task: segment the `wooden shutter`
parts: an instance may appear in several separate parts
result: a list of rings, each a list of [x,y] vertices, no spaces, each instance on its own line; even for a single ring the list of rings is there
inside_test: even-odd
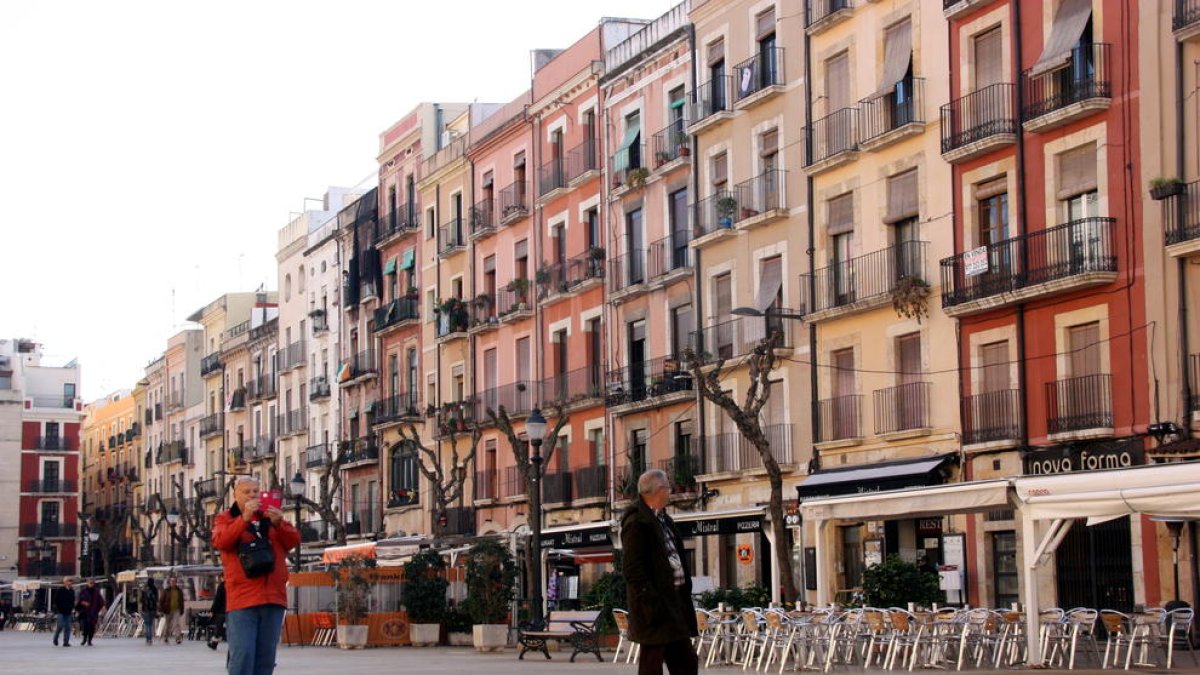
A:
[[[975,78],[975,89],[978,90],[1003,81],[1002,30],[997,27],[974,38]]]
[[[711,66],[725,59],[725,52],[723,39],[717,39],[717,40],[709,44],[707,50],[707,64]]]
[[[772,129],[761,134],[761,143],[760,156],[764,157],[774,155],[778,152],[778,129]]]
[[[900,374],[899,379],[900,384],[905,384],[922,381],[921,341],[919,332],[897,337],[896,344]]]
[[[776,29],[775,27],[776,21],[775,8],[773,7],[756,16],[756,39],[760,40],[774,33]]]
[[[980,356],[982,371],[981,393],[991,393],[1010,390],[1010,373],[1008,352],[1009,348],[1007,340],[983,345],[980,349]]]
[[[853,349],[843,349],[831,353],[834,368],[833,379],[833,397],[838,398],[855,395],[855,366]]]
[[[716,321],[724,321],[729,319],[732,315],[732,290],[731,278],[730,274],[726,273],[719,276],[715,279],[715,293],[716,297],[715,301],[716,317]]]
[[[851,106],[851,99],[849,58],[847,53],[843,53],[826,61],[825,76],[825,89],[827,100],[826,114]]]
[[[711,163],[711,171],[712,179],[711,183],[715,186],[722,186],[728,181],[727,168],[727,154],[722,152],[712,158]]]
[[[1058,199],[1062,200],[1098,189],[1096,147],[1096,143],[1090,143],[1083,146],[1069,150],[1058,155]]]
[[[1097,374],[1101,374],[1101,357],[1100,330],[1098,321],[1071,327],[1068,330],[1069,354],[1069,377],[1078,377]]]
[[[917,171],[914,169],[889,179],[887,191],[888,195],[887,215],[884,220],[888,224],[918,215],[918,190]]]
[[[527,336],[517,340],[516,351],[517,369],[516,376],[517,380],[529,380],[531,376],[531,363],[530,340]]]
[[[854,227],[853,193],[847,193],[827,201],[827,232],[831,236],[852,232]]]

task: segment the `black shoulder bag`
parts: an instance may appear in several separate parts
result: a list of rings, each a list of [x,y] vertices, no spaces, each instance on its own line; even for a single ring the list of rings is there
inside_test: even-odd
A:
[[[267,535],[269,526],[269,522],[261,522],[262,532],[256,532],[253,540],[239,544],[238,557],[247,578],[255,578],[269,574],[275,568],[275,553]]]

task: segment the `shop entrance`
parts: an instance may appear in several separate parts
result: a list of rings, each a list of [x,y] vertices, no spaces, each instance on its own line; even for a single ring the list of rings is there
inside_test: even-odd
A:
[[[1080,519],[1075,522],[1057,549],[1056,564],[1058,592],[1058,606],[1063,608],[1084,607],[1099,609],[1113,609],[1127,613],[1133,611],[1134,598],[1130,522],[1127,516],[1089,527]]]

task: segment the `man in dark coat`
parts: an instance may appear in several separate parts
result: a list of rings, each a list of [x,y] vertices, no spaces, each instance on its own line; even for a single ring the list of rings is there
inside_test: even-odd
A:
[[[72,619],[76,604],[76,596],[73,587],[73,579],[67,576],[63,581],[63,587],[55,588],[51,594],[51,608],[56,617],[56,628],[53,638],[53,644],[58,647],[60,634],[64,637],[62,646],[69,647],[70,643]]]
[[[140,610],[143,620],[145,643],[151,647],[159,601],[159,593],[153,578],[148,577],[139,596],[140,602]]]
[[[77,605],[82,635],[82,645],[91,646],[101,613],[106,606],[106,602],[100,590],[95,584],[95,580],[89,578],[79,593]]]
[[[664,471],[651,468],[638,479],[639,498],[622,514],[620,534],[623,552],[623,574],[626,580],[630,622],[629,638],[641,646],[638,675],[661,675],[664,662],[671,675],[695,675],[698,670],[698,659],[690,641],[697,633],[696,615],[691,600],[691,578],[683,559],[683,542],[665,508],[670,497],[670,483]]]

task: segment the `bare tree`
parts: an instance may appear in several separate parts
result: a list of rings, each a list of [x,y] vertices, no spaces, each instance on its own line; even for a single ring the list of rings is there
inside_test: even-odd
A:
[[[424,445],[414,425],[410,423],[400,429],[401,443],[409,443],[418,453],[418,468],[429,482],[432,490],[431,531],[440,535],[444,528],[440,524],[448,512],[449,505],[462,498],[471,465],[476,455],[482,433],[479,422],[469,422],[470,443],[464,454],[460,453],[458,440],[461,433],[458,426],[447,427],[446,439],[450,455],[446,464],[441,461],[440,453]]]
[[[317,470],[318,495],[316,501],[305,495],[298,496],[300,502],[321,517],[322,521],[327,524],[327,539],[343,546],[346,542],[345,526],[335,506],[341,492],[342,480],[342,467],[350,456],[347,451],[340,449],[330,455],[328,462]],[[298,528],[302,524],[296,523]]]
[[[107,575],[112,575],[112,552],[114,547],[124,539],[124,532],[132,515],[129,508],[124,504],[116,504],[104,509],[98,509],[90,518],[84,513],[78,513],[80,522],[88,521],[89,533],[94,533],[98,535],[96,542],[89,542],[93,548],[100,551],[103,572]],[[95,555],[94,549],[89,555]]]
[[[161,497],[156,494],[148,498],[147,508],[143,513],[145,517],[145,522],[140,518],[136,509],[130,509],[129,514],[129,521],[132,528],[138,535],[139,542],[143,550],[151,546],[165,523],[166,518]]]
[[[513,427],[511,418],[503,405],[497,409],[487,408],[486,413],[493,424],[505,435],[513,451],[515,461],[520,473],[524,477],[527,491],[532,489],[533,474],[528,440],[520,438]],[[551,412],[557,416],[557,422],[547,433],[542,446],[542,459],[539,480],[545,475],[545,469],[550,463],[556,449],[562,428],[569,422],[569,416],[563,414],[561,407],[556,406]]]
[[[783,478],[781,469],[763,429],[761,412],[771,396],[772,384],[770,377],[780,359],[775,350],[783,343],[783,332],[768,323],[768,334],[755,345],[746,360],[749,370],[750,381],[742,401],[738,402],[722,388],[721,381],[724,373],[725,359],[718,358],[714,363],[690,348],[684,351],[684,359],[702,398],[716,405],[733,421],[743,438],[757,450],[767,474],[770,487],[768,511],[774,539],[773,553],[782,578],[784,602],[794,601],[797,594],[794,581],[791,552],[785,545],[788,535],[783,513]]]

